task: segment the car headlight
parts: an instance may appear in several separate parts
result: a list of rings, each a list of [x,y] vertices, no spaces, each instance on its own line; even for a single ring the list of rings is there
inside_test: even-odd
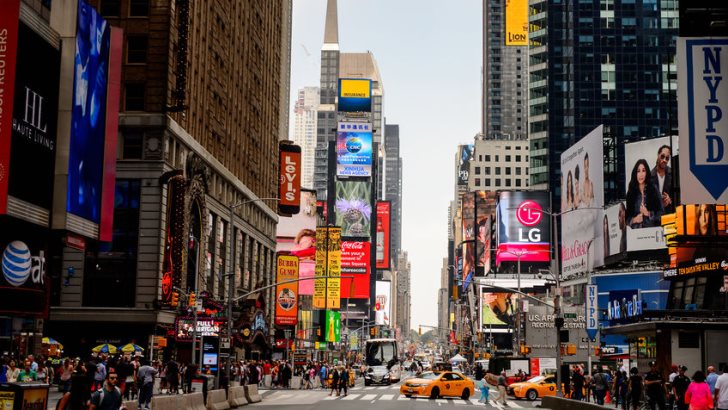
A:
[[[371,377],[371,375],[369,374],[365,374],[364,377],[366,379],[370,379]]]
[[[384,379],[389,378],[390,378],[390,374],[388,373],[384,375],[383,378],[386,378]]]

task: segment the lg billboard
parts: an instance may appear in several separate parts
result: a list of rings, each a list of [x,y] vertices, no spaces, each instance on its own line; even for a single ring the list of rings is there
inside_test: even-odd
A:
[[[497,232],[498,243],[496,257],[496,264],[506,261],[518,261],[520,255],[520,262],[548,262],[550,258],[550,217],[542,211],[549,209],[549,197],[547,192],[537,191],[504,191],[499,194],[497,210]]]

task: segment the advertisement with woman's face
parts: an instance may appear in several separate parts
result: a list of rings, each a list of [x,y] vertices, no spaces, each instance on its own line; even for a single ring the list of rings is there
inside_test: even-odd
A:
[[[315,268],[316,230],[317,215],[316,210],[316,193],[312,191],[301,191],[301,197],[300,212],[290,217],[280,216],[276,232],[276,251],[293,255],[299,256],[299,278],[313,277]],[[312,295],[314,290],[314,280],[301,280],[299,284],[299,295]]]

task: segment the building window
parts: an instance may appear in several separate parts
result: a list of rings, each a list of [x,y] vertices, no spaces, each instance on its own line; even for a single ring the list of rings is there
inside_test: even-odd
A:
[[[495,174],[497,175],[501,175],[501,168],[499,167],[495,167]]]
[[[495,160],[496,162],[501,161],[499,159],[499,155],[495,155]]]
[[[516,155],[516,162],[521,162],[521,157],[522,159],[521,155]]]
[[[506,155],[505,160],[507,162],[511,162],[511,155]]]
[[[124,107],[125,111],[144,111],[145,107],[145,85],[138,83],[126,83],[125,86],[124,103]]]
[[[100,4],[100,12],[102,16],[109,17],[118,17],[120,14],[120,0],[102,0]]]
[[[122,145],[119,154],[120,159],[142,159],[143,145],[143,131],[136,129],[127,129],[122,132]]]
[[[490,187],[491,185],[491,180],[489,179],[485,179],[485,185],[486,187]]]
[[[511,175],[511,167],[506,167],[505,169],[506,175]]]
[[[481,167],[477,166],[479,167],[475,167],[475,173],[476,175],[480,175],[481,171]]]
[[[149,0],[130,0],[129,5],[129,17],[149,17]]]
[[[485,167],[485,175],[490,175],[491,173],[491,167]]]
[[[505,179],[506,187],[511,187],[511,179],[506,179],[506,181]]]
[[[516,167],[515,170],[515,174],[517,175],[521,175],[521,167]]]
[[[481,185],[481,179],[479,178],[475,178],[475,186],[478,187]]]
[[[485,161],[491,161],[491,156],[489,155],[485,155]]]
[[[516,179],[516,187],[521,187],[521,181],[520,179]]]
[[[502,179],[499,178],[495,179],[495,183],[496,187],[500,187],[501,185],[501,180]]]
[[[146,36],[127,36],[127,64],[141,64],[146,63],[147,58],[148,40]]]

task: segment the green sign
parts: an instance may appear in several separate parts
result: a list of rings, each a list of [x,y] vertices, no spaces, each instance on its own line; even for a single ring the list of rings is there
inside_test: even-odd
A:
[[[564,313],[563,315],[565,319],[575,319],[577,318],[577,314],[575,313]]]
[[[340,312],[338,311],[327,310],[326,313],[325,338],[326,342],[340,342]]]

